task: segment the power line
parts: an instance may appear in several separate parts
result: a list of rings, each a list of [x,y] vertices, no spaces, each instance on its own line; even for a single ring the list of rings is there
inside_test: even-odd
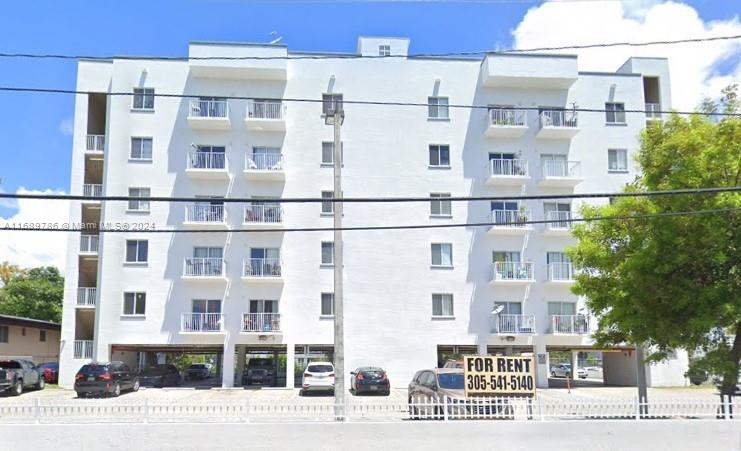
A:
[[[136,230],[120,228],[106,229],[43,227],[36,228],[30,227],[6,226],[0,226],[0,231],[66,232],[85,232],[96,231],[100,233],[240,233],[295,232],[312,232],[340,230],[345,231],[405,230],[416,229],[426,229],[499,226],[516,226],[558,223],[573,223],[612,220],[625,220],[646,219],[660,217],[673,217],[733,213],[741,211],[741,207],[701,210],[613,216],[605,216],[586,218],[575,218],[548,220],[534,220],[511,222],[484,222],[462,223],[434,224],[395,225],[387,226],[347,226],[339,228],[329,227],[274,228],[250,229],[162,229]]]
[[[341,54],[278,56],[187,56],[183,57],[173,56],[112,56],[78,55],[47,53],[0,52],[0,57],[9,58],[83,60],[100,60],[109,61],[114,59],[125,60],[180,61],[199,61],[218,60],[222,61],[239,60],[312,60],[335,59],[366,59],[463,57],[504,54],[586,49],[595,48],[626,47],[641,47],[659,45],[672,45],[731,40],[740,39],[741,35],[728,35],[724,36],[703,37],[672,40],[664,40],[637,42],[624,41],[620,42],[597,43],[578,45],[552,46],[537,47],[522,49],[512,48],[501,50],[487,50],[456,52],[432,53],[420,53],[404,55],[375,55]]]
[[[720,187],[662,190],[636,192],[553,194],[510,196],[454,196],[443,198],[417,197],[363,197],[321,198],[310,197],[280,198],[270,199],[269,202],[280,203],[391,203],[424,202],[442,199],[446,201],[463,202],[481,201],[575,199],[604,198],[672,196],[677,195],[712,194],[728,192],[741,192],[741,185],[732,187]],[[96,196],[61,194],[0,193],[0,199],[19,199],[85,201],[137,201],[191,203],[204,202],[204,198],[186,197],[149,196],[144,197],[128,196]],[[251,203],[257,199],[237,197],[238,198],[215,198],[210,200],[226,203]]]
[[[99,92],[83,90],[51,88],[14,87],[0,86],[0,91],[11,92],[58,94],[120,96],[134,96],[134,92]],[[669,114],[717,116],[741,117],[741,113],[715,112],[683,111],[632,109],[624,109],[621,113],[638,113]],[[211,94],[183,94],[153,93],[146,95],[155,97],[196,99],[200,97],[217,98],[221,100],[254,100],[255,96],[215,96]],[[439,106],[436,104],[413,102],[385,101],[347,100],[343,99],[342,104],[399,106],[420,107]],[[574,107],[562,109],[568,112],[572,111],[577,112],[595,113],[614,112],[614,110],[608,110],[601,108],[587,108]],[[274,100],[282,102],[309,103],[324,103],[324,99],[294,98],[280,98]],[[490,105],[479,105],[449,104],[447,108],[484,109],[496,109]],[[543,108],[523,106],[512,109],[539,111]]]

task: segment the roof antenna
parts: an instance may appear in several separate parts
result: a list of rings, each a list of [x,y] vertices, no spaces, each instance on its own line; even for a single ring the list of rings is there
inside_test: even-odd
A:
[[[268,43],[273,44],[277,44],[283,41],[283,37],[278,35],[278,32],[274,30],[270,32],[270,36],[274,38]]]

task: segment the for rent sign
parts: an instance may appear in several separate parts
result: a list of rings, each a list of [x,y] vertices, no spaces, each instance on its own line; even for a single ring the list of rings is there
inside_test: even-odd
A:
[[[525,395],[535,394],[535,363],[533,357],[507,356],[464,356],[463,360],[466,396],[477,395],[493,396],[510,394]]]

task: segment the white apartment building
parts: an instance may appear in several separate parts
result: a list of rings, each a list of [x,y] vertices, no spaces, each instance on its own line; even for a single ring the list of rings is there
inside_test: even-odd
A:
[[[279,385],[294,386],[294,373],[312,357],[332,354],[332,232],[258,232],[261,228],[332,227],[332,203],[274,203],[272,197],[332,197],[332,127],[325,124],[322,103],[289,101],[293,99],[332,99],[429,103],[430,107],[344,104],[343,145],[343,194],[347,197],[431,196],[431,203],[345,204],[344,226],[470,223],[570,218],[578,212],[580,201],[449,202],[447,196],[508,196],[618,191],[637,174],[632,156],[647,120],[661,120],[660,113],[628,113],[624,110],[666,111],[671,105],[667,60],[632,57],[614,73],[579,72],[576,55],[490,54],[482,58],[407,57],[408,39],[360,37],[357,55],[404,55],[399,58],[188,60],[173,61],[126,59],[78,62],[77,90],[97,93],[76,97],[71,194],[203,197],[198,203],[73,201],[71,222],[102,223],[107,227],[130,226],[125,233],[70,233],[62,333],[60,384],[71,387],[76,370],[87,361],[125,360],[135,366],[149,353],[161,360],[168,351],[218,354],[222,386],[239,385],[248,356],[270,354],[285,361]],[[386,369],[394,387],[405,387],[416,370],[440,365],[446,355],[473,353],[535,353],[538,386],[547,386],[551,351],[592,351],[594,320],[585,311],[584,301],[570,292],[574,272],[563,250],[574,242],[567,222],[535,225],[344,232],[346,369],[375,364]],[[189,56],[318,56],[331,54],[288,51],[284,45],[194,42],[189,45]],[[604,352],[605,383],[634,384],[634,351],[628,347]],[[682,385],[685,358],[648,369],[650,384]],[[212,233],[142,233],[141,229],[213,229]],[[254,198],[250,204],[224,203],[218,198]],[[490,109],[457,108],[452,105],[491,105]],[[609,111],[575,112],[574,107]],[[177,94],[185,97],[160,97],[152,94]]]

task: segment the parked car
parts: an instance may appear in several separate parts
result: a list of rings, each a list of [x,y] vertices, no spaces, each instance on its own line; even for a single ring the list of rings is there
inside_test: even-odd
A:
[[[329,362],[310,362],[304,372],[302,378],[302,387],[300,391],[300,396],[310,391],[323,391],[334,392],[335,382],[334,365]]]
[[[390,382],[386,372],[382,368],[376,367],[360,367],[350,373],[350,390],[356,395],[363,393],[377,393],[386,395],[390,395]]]
[[[570,364],[559,364],[551,367],[551,377],[566,377],[573,378]],[[577,366],[577,376],[582,379],[586,379],[588,376],[588,372],[583,368]]]
[[[250,385],[258,383],[262,385],[273,386],[277,385],[277,373],[274,360],[267,358],[250,358],[247,364],[245,371],[242,376],[242,381],[243,385]]]
[[[59,363],[57,362],[47,362],[37,366],[37,368],[42,375],[46,383],[58,383]]]
[[[45,385],[45,380],[35,365],[28,360],[16,359],[14,360],[0,360],[0,392],[8,392],[14,396],[18,396],[27,388],[43,389]]]
[[[181,381],[180,373],[174,365],[168,364],[159,364],[155,365],[152,365],[142,370],[139,374],[139,382],[141,386],[163,387],[180,385]]]
[[[192,380],[201,380],[209,378],[211,375],[211,368],[209,364],[191,364],[186,371],[186,378]]]
[[[75,377],[74,389],[79,397],[95,394],[102,395],[119,396],[124,390],[138,391],[140,384],[139,378],[125,363],[118,361],[104,363],[92,363],[83,365],[77,373]]]

